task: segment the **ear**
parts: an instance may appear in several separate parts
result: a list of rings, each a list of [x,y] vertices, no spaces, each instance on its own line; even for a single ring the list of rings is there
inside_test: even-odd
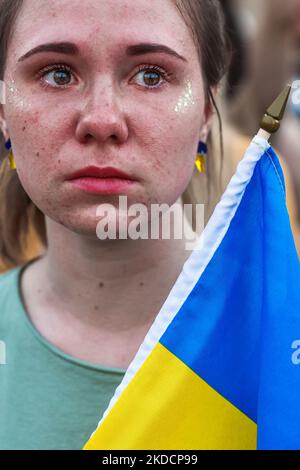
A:
[[[209,98],[205,106],[204,114],[203,123],[200,130],[199,140],[206,142],[211,131],[215,112],[212,100]],[[216,99],[220,89],[220,86],[210,87],[211,95],[213,96],[214,100]]]

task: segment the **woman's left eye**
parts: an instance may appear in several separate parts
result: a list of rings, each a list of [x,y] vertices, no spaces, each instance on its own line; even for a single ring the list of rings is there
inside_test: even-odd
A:
[[[142,66],[139,70],[136,76],[141,76],[142,78],[142,82],[146,83],[146,88],[160,88],[160,83],[162,77],[164,82],[171,80],[172,74],[169,73],[157,66]]]

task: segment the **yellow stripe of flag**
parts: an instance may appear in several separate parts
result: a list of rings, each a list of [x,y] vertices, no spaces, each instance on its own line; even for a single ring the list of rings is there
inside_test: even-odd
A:
[[[256,449],[257,426],[254,422],[213,389],[194,372],[162,345],[158,343],[121,395],[99,427],[85,445],[84,450],[110,449],[135,450],[214,450],[228,449],[241,450]]]

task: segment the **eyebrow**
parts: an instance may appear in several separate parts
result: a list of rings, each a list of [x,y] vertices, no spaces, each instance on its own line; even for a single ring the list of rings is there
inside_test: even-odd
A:
[[[127,47],[126,51],[126,55],[129,56],[136,56],[145,54],[150,53],[165,53],[172,56],[176,57],[183,61],[187,62],[187,59],[172,49],[167,46],[159,44],[153,43],[139,43],[141,44],[132,45]]]
[[[18,59],[18,62],[22,62],[28,58],[36,54],[46,52],[55,52],[63,54],[76,56],[80,54],[80,50],[77,45],[71,42],[56,42],[50,43],[42,44],[32,49]],[[139,43],[141,44],[131,45],[126,48],[126,55],[130,57],[142,55],[150,53],[164,53],[176,57],[181,60],[187,62],[187,59],[172,49],[167,46],[159,44],[153,43]]]
[[[64,54],[73,55],[78,55],[79,53],[79,49],[75,44],[68,42],[62,42],[58,43],[48,43],[37,46],[29,51],[18,59],[18,62],[21,62],[34,55],[39,53],[48,52],[56,52]]]

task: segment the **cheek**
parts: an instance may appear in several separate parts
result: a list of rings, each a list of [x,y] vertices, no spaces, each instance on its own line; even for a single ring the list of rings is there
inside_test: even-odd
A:
[[[40,116],[39,112],[23,113],[19,111],[8,117],[9,127],[17,169],[18,176],[23,187],[26,192],[36,205],[42,210],[44,204],[53,199],[54,191],[51,191],[51,177],[58,163],[53,163],[53,155],[55,155],[55,145],[49,142],[49,132],[45,132],[44,127],[40,125]]]
[[[155,186],[159,182],[159,190],[162,197],[173,199],[180,196],[187,186],[194,172],[200,129],[204,121],[205,102],[203,85],[200,83],[193,87],[191,80],[187,80],[185,86],[181,92],[175,97],[163,108],[160,106],[159,112],[152,116],[153,127],[151,135],[151,130],[147,128],[147,134],[152,136],[151,147],[149,144],[147,154],[152,156],[149,159],[149,173],[153,175],[152,181]]]
[[[192,140],[179,134],[174,144],[174,133],[170,133],[163,142],[154,149],[152,148],[147,169],[148,181],[148,185],[153,200],[172,205],[182,194],[188,185],[194,171],[196,155],[194,157],[194,152],[190,142],[195,143],[195,135]]]
[[[43,132],[35,131],[42,128],[39,125],[39,115],[36,113],[25,117],[14,119],[14,129],[11,129],[11,136],[13,144],[13,150],[19,177],[26,191],[30,193],[33,188],[43,187],[46,177],[51,171],[51,155],[53,155],[46,137]]]
[[[26,99],[23,94],[21,104],[18,98],[18,92],[10,96],[9,101],[9,107],[7,107],[6,118],[9,130],[19,177],[23,185],[25,190],[34,188],[44,186],[48,176],[59,166],[59,138],[61,141],[61,134],[65,135],[63,127],[63,116],[60,120],[60,114],[56,112],[56,119],[48,114],[40,103],[35,103],[33,99],[28,99],[25,106]],[[55,127],[53,127],[53,121],[55,121]]]
[[[181,195],[185,190],[189,183],[195,170],[195,165],[199,135],[199,130],[200,126],[197,122],[198,114],[187,120],[187,117],[176,118],[169,121],[169,125],[164,133],[163,138],[159,135],[156,140],[157,143],[150,148],[148,155],[150,155],[147,172],[151,181],[151,185],[158,198],[170,204],[174,203]]]

